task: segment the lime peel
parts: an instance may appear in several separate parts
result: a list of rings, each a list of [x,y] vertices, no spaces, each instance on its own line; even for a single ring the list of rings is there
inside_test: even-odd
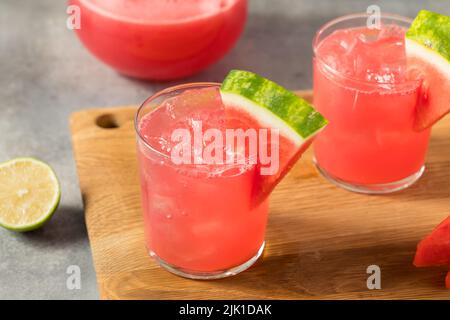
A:
[[[59,182],[53,169],[47,164],[35,158],[24,157],[10,160],[0,164],[0,226],[12,231],[24,232],[34,230],[39,228],[47,222],[53,215],[59,205],[61,194]]]

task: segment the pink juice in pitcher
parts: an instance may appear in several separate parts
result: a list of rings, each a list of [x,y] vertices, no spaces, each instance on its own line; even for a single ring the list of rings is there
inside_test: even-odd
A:
[[[80,29],[76,30],[78,36],[84,45],[97,57],[123,74],[139,78],[159,80],[167,80],[184,77],[195,73],[207,67],[221,58],[233,47],[243,30],[246,21],[247,11],[247,0],[135,0],[131,1],[119,0],[70,0],[69,4],[80,7],[81,22]]]

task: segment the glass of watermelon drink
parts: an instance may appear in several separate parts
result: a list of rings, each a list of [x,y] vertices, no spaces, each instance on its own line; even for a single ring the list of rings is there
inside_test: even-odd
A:
[[[167,89],[149,98],[138,110],[135,122],[139,163],[146,246],[150,254],[164,268],[178,275],[193,279],[215,279],[234,275],[250,267],[263,252],[268,212],[268,198],[275,185],[281,180],[326,122],[310,105],[293,94],[266,79],[245,71],[232,71],[223,84],[205,83],[187,84]],[[286,124],[285,120],[291,122],[296,131]],[[229,134],[234,134],[229,141]]]
[[[68,4],[80,7],[81,21],[80,29],[76,29],[76,34],[89,51],[102,61],[123,74],[133,77],[154,80],[170,80],[185,77],[201,71],[224,56],[234,45],[237,41],[244,28],[247,15],[247,0],[135,0],[131,1],[117,0],[70,0]]]
[[[382,14],[380,28],[367,27],[368,14],[356,14],[342,17],[328,23],[319,30],[313,42],[314,58],[314,105],[330,121],[330,125],[317,137],[314,148],[316,165],[324,176],[337,185],[356,192],[367,193],[387,193],[397,191],[408,187],[420,178],[424,171],[424,166],[431,128],[416,130],[416,111],[422,99],[422,79],[407,67],[407,57],[405,51],[405,32],[413,20],[395,15]]]

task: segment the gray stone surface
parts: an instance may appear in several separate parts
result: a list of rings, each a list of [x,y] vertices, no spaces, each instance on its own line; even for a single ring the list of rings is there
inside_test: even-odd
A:
[[[155,91],[175,83],[149,83],[122,77],[97,61],[84,50],[73,34],[65,26],[66,0],[0,0],[0,161],[23,155],[36,156],[50,163],[55,169],[62,183],[62,203],[52,221],[42,229],[28,234],[16,234],[0,229],[0,299],[94,299],[98,297],[95,275],[83,215],[83,210],[71,147],[68,123],[69,114],[78,109],[91,106],[108,106],[126,104],[138,104]],[[315,31],[320,25],[337,16],[365,10],[369,4],[379,4],[383,10],[412,17],[423,7],[450,15],[450,0],[392,0],[378,1],[348,0],[250,0],[251,6],[247,28],[237,47],[222,61],[202,73],[184,81],[220,81],[230,68],[244,68],[263,74],[292,89],[311,88],[311,42]],[[71,265],[81,266],[82,289],[71,291],[66,288],[66,268]]]

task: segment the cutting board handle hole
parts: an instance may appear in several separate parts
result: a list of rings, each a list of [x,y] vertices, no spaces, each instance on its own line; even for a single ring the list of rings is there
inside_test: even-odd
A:
[[[116,129],[120,127],[120,125],[116,117],[112,114],[105,114],[98,116],[96,119],[96,125],[101,128],[106,129]]]

